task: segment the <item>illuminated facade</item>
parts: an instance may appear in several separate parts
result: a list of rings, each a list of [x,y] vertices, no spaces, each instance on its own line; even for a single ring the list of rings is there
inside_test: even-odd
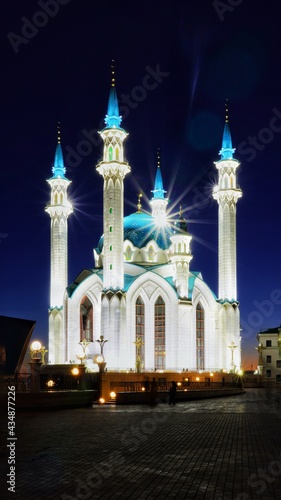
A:
[[[52,178],[48,181],[51,187],[51,203],[46,209],[51,217],[51,298],[49,342],[50,363],[61,363],[77,361],[81,340],[88,340],[86,364],[89,370],[97,370],[96,358],[100,352],[98,341],[102,334],[107,341],[104,352],[108,370],[134,370],[139,367],[144,370],[234,370],[240,368],[241,360],[239,310],[236,293],[236,203],[242,192],[237,186],[236,171],[239,163],[234,159],[228,120],[225,125],[220,161],[215,164],[218,170],[218,182],[213,195],[219,206],[219,298],[215,295],[204,281],[200,272],[190,269],[192,236],[188,232],[186,221],[180,211],[173,224],[167,217],[167,201],[163,187],[160,160],[157,165],[150,213],[143,211],[140,200],[136,212],[124,217],[124,180],[131,168],[124,158],[124,141],[127,135],[122,126],[114,80],[110,92],[105,127],[100,133],[103,140],[103,157],[95,169],[103,178],[103,233],[94,252],[94,269],[84,269],[70,285],[66,285],[67,247],[67,218],[72,210],[66,193],[69,182],[60,169],[60,178],[56,169],[57,153]]]

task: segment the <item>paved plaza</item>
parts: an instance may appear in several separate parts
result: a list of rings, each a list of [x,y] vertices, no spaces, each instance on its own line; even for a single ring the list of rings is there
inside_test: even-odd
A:
[[[197,499],[216,500],[281,499],[281,389],[247,389],[245,394],[229,397],[179,403],[174,407],[160,403],[155,406],[96,406],[88,408],[42,412],[24,412],[16,414],[15,464],[16,468],[15,493],[8,491],[7,474],[9,470],[7,446],[7,426],[1,418],[1,428],[4,438],[1,448],[1,499],[41,500],[46,499],[66,500],[107,499]]]

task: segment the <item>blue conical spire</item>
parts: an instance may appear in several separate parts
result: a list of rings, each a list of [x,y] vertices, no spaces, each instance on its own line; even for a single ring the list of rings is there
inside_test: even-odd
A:
[[[157,163],[157,169],[155,178],[154,189],[152,192],[154,194],[153,199],[164,199],[164,195],[166,192],[163,188],[163,184],[161,171],[160,164],[160,151],[158,148],[157,158],[158,156]]]
[[[119,128],[122,120],[122,118],[119,114],[119,108],[116,90],[115,83],[115,70],[114,61],[112,61],[112,67],[111,65],[112,73],[111,87],[110,91],[108,103],[107,116],[106,114],[105,120],[106,128]]]
[[[58,141],[55,154],[55,159],[53,167],[52,166],[53,177],[58,178],[65,178],[65,174],[66,170],[64,166],[64,163],[62,150],[60,140],[60,124],[58,121]]]
[[[219,153],[221,156],[221,160],[228,159],[233,159],[233,153],[235,152],[235,148],[232,148],[232,140],[228,122],[228,102],[227,100],[225,104],[226,108],[226,114],[225,123],[222,142],[222,148]]]

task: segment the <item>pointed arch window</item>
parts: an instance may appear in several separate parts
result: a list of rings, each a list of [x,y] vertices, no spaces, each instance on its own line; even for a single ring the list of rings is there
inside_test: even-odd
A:
[[[80,304],[80,342],[84,339],[91,342],[93,341],[93,307],[92,303],[88,297],[84,296]]]
[[[155,368],[160,370],[165,369],[165,358],[166,354],[165,349],[165,303],[162,297],[160,295],[155,304],[154,326],[155,338]]]
[[[200,302],[197,304],[196,311],[196,366],[197,370],[203,370],[204,368],[205,363],[204,356],[204,336],[205,330],[205,315],[204,310]]]
[[[141,297],[138,297],[136,301],[135,312],[135,323],[136,341],[139,345],[138,348],[136,344],[136,362],[139,362],[141,367],[145,367],[145,348],[144,344],[145,340],[145,308],[144,303]]]
[[[108,150],[108,155],[109,161],[112,161],[113,159],[113,149],[111,145]]]

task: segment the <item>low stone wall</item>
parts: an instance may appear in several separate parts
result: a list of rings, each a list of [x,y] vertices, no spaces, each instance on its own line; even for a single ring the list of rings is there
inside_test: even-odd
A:
[[[169,393],[166,391],[164,392],[158,392],[155,397],[151,397],[150,393],[130,392],[120,392],[116,394],[116,404],[149,404],[151,405],[159,403],[169,403],[168,396]],[[212,398],[219,397],[232,396],[238,394],[242,394],[246,391],[241,388],[231,388],[229,389],[214,390],[182,391],[177,391],[176,398],[176,402],[188,401],[200,399]]]
[[[39,392],[35,393],[29,392],[22,392],[24,393],[17,392],[15,396],[15,407],[16,411],[25,410],[42,410],[44,411],[49,410],[91,406],[98,396],[97,391],[91,390],[79,390],[77,391],[59,391]],[[7,405],[7,393],[1,393],[1,406],[5,408]]]

